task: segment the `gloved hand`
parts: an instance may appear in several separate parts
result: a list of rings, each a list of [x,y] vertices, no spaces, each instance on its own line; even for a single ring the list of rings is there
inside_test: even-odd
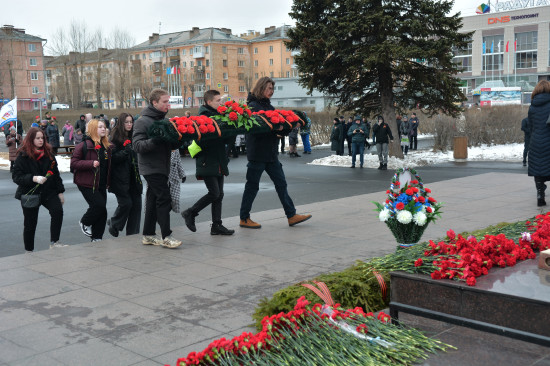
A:
[[[163,139],[159,137],[154,137],[151,139],[154,144],[156,145],[160,145],[165,143]]]
[[[124,151],[129,152],[130,152],[134,149],[132,149],[132,144],[128,144],[124,147]]]
[[[40,184],[44,184],[46,182],[47,178],[43,176],[33,176],[33,182]]]
[[[182,177],[182,183],[185,183],[186,179],[186,176]]]

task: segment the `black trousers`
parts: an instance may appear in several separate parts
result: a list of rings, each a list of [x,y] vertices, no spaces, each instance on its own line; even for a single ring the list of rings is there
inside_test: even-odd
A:
[[[348,137],[348,135],[346,138],[348,150],[348,155],[351,156],[352,154],[352,137]]]
[[[191,211],[193,214],[197,214],[203,209],[207,206],[211,204],[212,222],[215,224],[222,224],[221,216],[222,208],[222,202],[224,195],[223,189],[224,181],[224,175],[220,176],[212,176],[204,177],[204,182],[208,190],[208,193],[202,197],[191,207]]]
[[[409,147],[411,150],[417,150],[417,137],[416,135],[408,137],[410,138],[410,142]]]
[[[146,201],[143,235],[147,235],[149,236],[156,235],[156,224],[159,224],[161,230],[161,234],[163,239],[171,235],[170,222],[171,198],[168,183],[168,176],[160,174],[144,175],[147,182]]]
[[[89,206],[87,210],[80,220],[85,226],[91,226],[92,230],[92,239],[102,239],[105,229],[107,218],[107,211],[106,207],[107,197],[107,192],[105,188],[99,188],[95,189],[79,186],[78,187]]]
[[[117,192],[115,195],[117,199],[118,205],[111,219],[111,225],[119,231],[122,231],[126,225],[126,235],[138,234],[140,231],[140,226],[142,203],[142,195],[131,188],[129,191],[121,192]]]
[[[49,199],[41,201],[41,205],[48,209],[51,218],[50,225],[50,241],[55,242],[59,240],[63,219],[63,208],[58,195],[52,195]],[[40,206],[33,208],[23,208],[24,222],[23,236],[24,246],[27,251],[34,251],[34,240]]]
[[[529,146],[530,138],[525,138],[524,142],[523,159],[523,161],[524,165],[527,161],[528,154],[529,148]]]

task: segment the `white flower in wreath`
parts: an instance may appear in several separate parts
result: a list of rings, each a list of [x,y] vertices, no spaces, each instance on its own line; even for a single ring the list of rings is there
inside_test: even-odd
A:
[[[409,224],[412,220],[412,215],[409,211],[405,210],[403,210],[398,212],[397,217],[398,222],[402,223],[403,224]]]
[[[391,217],[391,213],[390,210],[386,209],[384,209],[380,211],[379,216],[380,221],[385,222]]]
[[[421,211],[419,211],[414,215],[413,219],[416,225],[420,226],[424,226],[425,225],[427,221],[427,217],[425,213]]]

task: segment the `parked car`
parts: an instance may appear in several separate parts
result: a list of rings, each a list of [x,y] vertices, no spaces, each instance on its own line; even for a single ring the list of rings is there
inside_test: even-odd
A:
[[[70,108],[68,104],[64,104],[56,103],[51,105],[51,110],[59,110],[68,109]]]

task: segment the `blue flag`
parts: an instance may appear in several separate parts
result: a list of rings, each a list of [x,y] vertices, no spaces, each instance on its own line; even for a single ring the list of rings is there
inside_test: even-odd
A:
[[[494,48],[494,41],[492,41],[491,45],[491,49],[490,50],[492,54],[494,51],[493,52]]]
[[[172,68],[168,67],[166,69],[166,74],[169,75],[171,74],[171,69]]]
[[[484,41],[482,44],[482,53],[485,54],[486,52],[486,44]]]

